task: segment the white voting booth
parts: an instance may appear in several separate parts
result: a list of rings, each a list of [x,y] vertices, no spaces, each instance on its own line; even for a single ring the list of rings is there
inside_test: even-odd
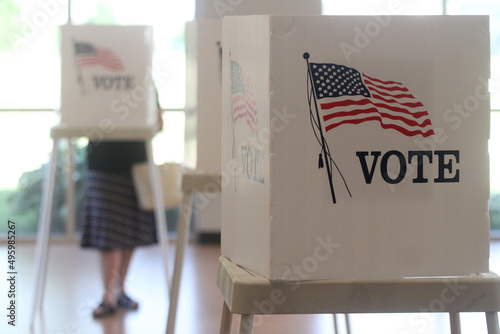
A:
[[[223,26],[223,121],[222,255],[219,286],[228,306],[236,308],[244,304],[243,289],[248,288],[252,298],[261,298],[260,289],[278,282],[311,281],[312,289],[326,289],[340,279],[371,282],[428,277],[464,277],[489,272],[489,163],[488,148],[490,111],[488,85],[490,75],[488,18],[476,16],[458,17],[436,16],[415,17],[389,16],[338,17],[318,16],[248,16],[225,18]],[[336,312],[361,312],[355,307],[345,308],[331,301]],[[226,261],[253,273],[253,278],[245,276]],[[285,310],[284,304],[266,309]],[[329,283],[321,287],[314,285],[322,281]]]
[[[151,73],[152,65],[152,27],[139,26],[62,26],[61,47],[61,70],[62,74],[61,95],[61,124],[69,127],[74,126],[92,129],[98,127],[103,132],[112,132],[112,128],[153,127],[157,119],[157,105],[154,85]]]
[[[302,267],[308,279],[389,278],[459,275],[488,272],[489,248],[489,169],[488,149],[490,108],[487,81],[490,75],[488,21],[487,17],[303,17],[260,16],[225,18],[223,41],[225,45],[224,75],[223,164],[235,166],[235,174],[228,173],[228,186],[223,188],[223,253],[234,261],[272,279],[294,279],[299,273],[293,267]],[[323,261],[312,261],[318,246]],[[463,104],[463,112],[453,111],[457,103]]]
[[[185,160],[186,166],[208,172],[220,172],[222,157],[222,124],[221,120],[222,92],[222,19],[201,19],[186,23],[186,102],[185,125]],[[194,212],[196,231],[201,234],[220,233],[220,194],[215,194],[209,200],[203,200],[203,208],[199,208]]]
[[[53,148],[44,186],[36,251],[35,286],[32,319],[32,326],[37,312],[42,304],[45,281],[50,233],[51,215],[60,141],[82,137],[86,137],[94,143],[106,140],[141,140],[145,143],[154,202],[157,235],[161,246],[167,283],[170,287],[167,259],[167,248],[166,223],[160,177],[153,159],[152,140],[157,131],[157,98],[151,74],[152,58],[152,28],[145,26],[68,26],[61,26],[61,68],[62,72],[61,89],[61,123],[52,129]],[[69,214],[74,213],[71,209],[73,204],[68,202]],[[68,192],[73,189],[70,181]]]
[[[185,162],[188,167],[208,172],[219,172],[225,168],[222,164],[222,75],[221,71],[222,53],[222,18],[229,15],[283,14],[320,15],[322,6],[320,0],[276,0],[228,1],[196,0],[196,19],[186,23],[185,37],[186,47],[186,108],[185,143]],[[201,236],[221,233],[221,196],[215,194],[207,198],[196,198],[202,208],[195,210],[195,220],[196,230]]]

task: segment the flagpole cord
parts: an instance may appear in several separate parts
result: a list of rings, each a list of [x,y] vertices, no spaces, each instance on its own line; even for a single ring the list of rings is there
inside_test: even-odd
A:
[[[321,125],[319,113],[318,109],[316,96],[313,91],[313,97],[314,103],[316,110],[317,121],[319,122],[318,126],[320,134],[321,143],[322,151],[325,155],[325,160],[328,154],[329,157],[329,152],[326,151],[326,141],[324,137]],[[332,197],[333,204],[337,203],[336,202],[335,192],[333,186],[332,174],[331,169],[331,163],[326,163],[330,189]],[[314,91],[314,84],[311,71],[309,60],[310,54],[306,52],[302,55],[306,61],[308,69],[308,76],[312,86],[311,86]],[[320,156],[321,159],[321,153]]]

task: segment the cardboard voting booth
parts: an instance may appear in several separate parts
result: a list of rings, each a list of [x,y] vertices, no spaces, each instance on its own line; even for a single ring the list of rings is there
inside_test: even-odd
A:
[[[187,166],[208,172],[219,172],[222,168],[222,61],[222,19],[200,19],[186,23],[186,104],[185,127],[185,162]],[[197,231],[201,233],[220,233],[221,227],[221,201],[220,194],[215,194],[196,207],[200,210],[195,212],[196,226]]]
[[[196,6],[195,20],[187,23],[185,32],[186,52],[186,113],[184,163],[189,167],[210,172],[219,172],[222,168],[222,102],[221,98],[222,74],[221,66],[222,58],[222,18],[227,15],[282,14],[321,14],[321,0],[275,0],[271,1],[263,0],[224,2],[208,0],[196,0]],[[209,200],[198,199],[200,210],[195,211],[195,224],[197,232],[220,233],[221,229],[220,217],[221,199],[219,195],[212,195]]]
[[[61,102],[61,123],[68,126],[87,127],[98,127],[105,133],[117,127],[147,127],[155,124],[157,116],[157,108],[156,95],[153,80],[151,76],[152,60],[152,28],[144,26],[74,26],[69,25],[61,27],[61,55],[62,59]]]
[[[188,166],[208,171],[221,171],[222,155],[221,149],[222,141],[222,126],[221,122],[222,94],[222,20],[216,19],[202,19],[186,23],[186,108],[185,159]]]
[[[247,16],[225,18],[223,25],[223,179],[222,202],[222,253],[232,261],[268,278],[297,280],[358,278],[363,279],[463,275],[488,272],[489,250],[489,222],[488,209],[489,187],[488,147],[490,106],[487,83],[490,75],[488,18],[479,16],[455,17],[440,16],[408,17]]]

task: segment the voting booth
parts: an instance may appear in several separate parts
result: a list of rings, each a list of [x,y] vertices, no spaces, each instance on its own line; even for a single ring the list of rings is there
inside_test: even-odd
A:
[[[152,141],[158,130],[158,108],[155,88],[151,74],[152,56],[152,28],[144,26],[78,26],[66,25],[61,27],[61,105],[60,110],[61,122],[52,128],[50,133],[53,143],[50,159],[46,171],[41,200],[40,217],[35,254],[33,301],[31,317],[31,328],[33,328],[35,316],[42,306],[48,260],[52,212],[59,158],[59,143],[63,140],[69,141],[66,159],[69,167],[74,163],[72,139],[84,137],[97,143],[103,140],[116,141],[143,141],[145,145],[148,173],[154,208],[157,237],[160,245],[168,291],[172,285],[169,272],[168,255],[167,223],[165,213],[161,178],[158,168],[154,161]],[[74,206],[75,188],[73,174],[73,168],[68,168],[66,194],[68,206],[67,215],[69,231],[75,228],[75,210]]]
[[[155,89],[151,74],[152,62],[152,27],[142,26],[104,26],[100,25],[78,26],[67,25],[61,27],[61,123],[68,126],[91,127],[101,128],[105,132],[117,127],[144,127],[153,126],[157,119],[157,106]]]
[[[489,250],[489,167],[488,148],[490,111],[488,85],[490,75],[488,18],[481,16],[430,16],[414,17],[392,16],[335,17],[321,16],[249,16],[224,18],[223,27],[223,103],[222,254],[233,262],[269,279],[300,280],[323,279],[366,279],[466,275],[488,272]]]
[[[222,155],[221,151],[222,135],[221,123],[222,93],[222,20],[216,19],[201,19],[186,23],[186,96],[185,161],[189,167],[209,171],[220,171]]]
[[[276,0],[272,1],[260,0],[226,2],[207,0],[196,0],[196,7],[195,20],[186,23],[185,36],[186,50],[186,97],[184,161],[186,166],[209,172],[218,172],[222,170],[222,51],[224,47],[222,43],[222,19],[227,15],[284,14],[320,15],[322,6],[320,0]],[[197,201],[197,209],[194,214],[196,229],[202,240],[205,234],[219,234],[221,230],[221,195],[213,195],[209,198],[199,197]]]
[[[221,119],[222,97],[222,19],[199,19],[186,23],[186,101],[185,124],[185,152],[184,163],[189,167],[208,172],[220,172],[222,161],[222,124]],[[207,233],[220,233],[221,227],[221,214],[220,210],[221,204],[220,194],[213,194],[210,198],[204,197],[199,197],[195,212],[196,230],[201,235]]]

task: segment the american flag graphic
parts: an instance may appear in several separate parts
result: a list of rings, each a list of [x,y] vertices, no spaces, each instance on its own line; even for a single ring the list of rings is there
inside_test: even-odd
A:
[[[256,101],[252,85],[250,81],[245,75],[240,65],[235,61],[230,61],[231,73],[232,97],[233,123],[235,123],[240,119],[244,119],[253,133],[257,133],[258,117],[258,113]]]
[[[428,112],[422,103],[417,100],[402,83],[391,81],[384,81],[371,77],[352,68],[346,66],[328,63],[310,63],[311,77],[316,98],[322,113],[323,123],[327,132],[343,124],[357,124],[370,121],[378,121],[383,129],[393,129],[407,136],[413,136],[420,135],[424,137],[428,137],[434,134]]]
[[[99,65],[103,66],[113,71],[119,71],[123,70],[123,65],[120,59],[116,55],[113,51],[104,48],[96,47],[89,43],[83,42],[75,42],[75,54],[79,65],[81,69],[87,67]]]

